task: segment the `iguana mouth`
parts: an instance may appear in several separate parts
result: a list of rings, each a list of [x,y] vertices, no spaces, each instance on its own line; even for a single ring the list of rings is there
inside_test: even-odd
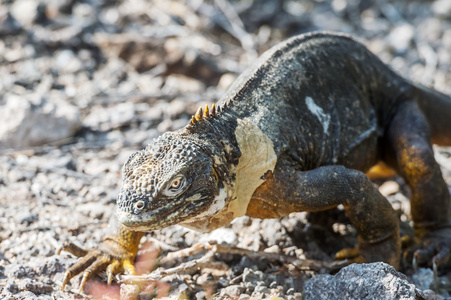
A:
[[[181,201],[175,201],[166,206],[137,213],[130,212],[129,210],[123,210],[118,207],[116,213],[119,222],[131,230],[136,231],[146,231],[159,229],[180,223],[190,216],[184,213],[187,211],[192,212],[192,208],[188,209],[187,201],[181,199]]]

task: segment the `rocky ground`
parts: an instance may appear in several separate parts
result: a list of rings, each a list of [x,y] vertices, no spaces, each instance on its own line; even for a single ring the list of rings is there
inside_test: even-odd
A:
[[[63,293],[60,289],[64,270],[77,260],[66,252],[56,256],[56,250],[63,241],[70,240],[86,247],[96,247],[113,211],[121,177],[121,167],[128,156],[162,133],[184,127],[198,106],[215,102],[233,81],[260,53],[289,36],[314,30],[331,30],[352,33],[402,75],[451,95],[451,0],[421,1],[397,0],[270,1],[132,0],[115,1],[31,0],[12,1],[2,0],[0,6],[0,297],[4,299],[37,299],[130,298],[149,299],[168,296],[177,299],[209,299],[214,296],[237,299],[283,298],[287,299],[316,298],[310,291],[322,291],[320,279],[303,288],[307,280],[324,270],[286,263],[287,256],[331,262],[336,251],[355,244],[355,232],[340,209],[321,215],[294,214],[280,220],[258,220],[245,217],[213,233],[201,234],[176,226],[150,233],[146,237],[138,259],[141,272],[147,273],[154,268],[156,257],[203,242],[213,241],[226,246],[206,264],[143,283],[105,286],[101,277],[91,281],[81,295],[77,293],[79,278],[74,278]],[[421,268],[415,273],[406,267],[407,279],[382,265],[382,273],[402,281],[411,297],[450,297],[449,270],[440,270],[438,279],[434,280],[431,269]],[[408,234],[409,217],[408,190],[400,178],[393,178],[379,186],[398,211]],[[436,156],[443,169],[447,182],[451,186],[451,148],[437,148]],[[211,252],[210,248],[191,257],[176,254],[174,259],[159,262],[164,269],[172,268]],[[357,278],[368,278],[368,271],[348,269]],[[347,275],[340,273],[336,282]]]

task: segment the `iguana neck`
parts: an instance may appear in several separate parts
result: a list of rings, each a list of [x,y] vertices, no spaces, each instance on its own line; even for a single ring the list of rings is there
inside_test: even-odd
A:
[[[238,163],[241,153],[235,135],[235,130],[237,126],[237,119],[229,109],[223,107],[222,111],[216,111],[215,115],[204,116],[196,122],[192,122],[180,131],[183,138],[189,139],[200,146],[202,150],[208,154],[212,159],[214,168],[220,182],[224,185],[233,185],[234,177],[234,168]],[[199,110],[198,112],[193,118],[199,115]]]

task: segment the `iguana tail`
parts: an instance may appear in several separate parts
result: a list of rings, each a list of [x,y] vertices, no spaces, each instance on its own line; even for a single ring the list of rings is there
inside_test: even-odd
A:
[[[430,126],[432,141],[435,144],[445,146],[451,146],[451,97],[423,86],[417,85],[418,98],[418,104],[429,122]]]

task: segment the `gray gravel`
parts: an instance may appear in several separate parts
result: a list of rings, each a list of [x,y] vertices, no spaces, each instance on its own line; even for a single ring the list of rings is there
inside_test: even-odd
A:
[[[0,2],[0,217],[0,299],[83,299],[89,293],[93,298],[138,297],[145,299],[167,295],[175,298],[181,295],[191,299],[206,299],[212,296],[251,299],[278,296],[284,299],[301,299],[305,282],[317,273],[310,271],[301,271],[291,266],[231,255],[216,255],[220,267],[196,271],[146,286],[123,285],[108,289],[100,284],[105,279],[98,278],[87,286],[83,295],[76,294],[79,278],[73,279],[65,292],[60,291],[64,270],[77,260],[68,254],[55,255],[57,247],[67,239],[89,248],[97,245],[112,213],[121,178],[120,170],[127,157],[163,132],[182,128],[199,106],[215,102],[233,81],[260,53],[289,36],[314,30],[331,30],[351,33],[360,39],[385,62],[402,75],[451,95],[451,2],[447,0],[424,1],[392,0],[275,1],[271,0],[248,1],[144,0],[107,1],[31,0],[12,1],[4,0]],[[143,243],[158,240],[164,256],[168,251],[191,246],[197,242],[211,240],[250,249],[330,261],[336,251],[355,244],[355,233],[341,210],[327,214],[338,221],[325,224],[318,215],[294,214],[281,220],[254,220],[244,217],[218,232],[204,235],[176,226],[149,233]],[[441,270],[438,282],[430,279],[430,269],[421,269],[416,273],[405,270],[411,283],[431,296],[450,297],[449,270]],[[385,190],[394,206],[398,209],[407,233],[409,221],[408,189],[398,177]],[[436,148],[437,158],[442,166],[447,182],[451,186],[451,148]],[[175,261],[163,267],[176,266],[181,261]]]

